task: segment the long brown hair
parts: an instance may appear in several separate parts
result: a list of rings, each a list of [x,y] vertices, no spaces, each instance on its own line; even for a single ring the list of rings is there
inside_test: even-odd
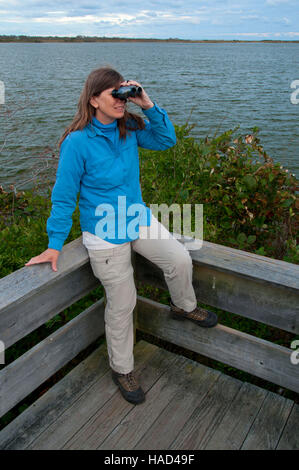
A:
[[[90,103],[90,99],[94,96],[99,96],[103,90],[113,87],[118,88],[124,79],[117,71],[107,66],[105,66],[92,71],[87,78],[79,99],[76,113],[71,124],[65,130],[59,142],[59,147],[68,134],[74,131],[83,129],[87,124],[91,123],[92,118],[95,114],[96,110]],[[145,124],[142,118],[136,114],[130,113],[126,110],[125,111],[124,116],[117,121],[120,137],[125,139],[128,131],[145,128]]]

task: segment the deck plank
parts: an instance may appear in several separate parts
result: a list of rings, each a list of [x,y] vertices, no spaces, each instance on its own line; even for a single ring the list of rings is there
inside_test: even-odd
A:
[[[241,448],[245,450],[274,450],[278,443],[290,413],[293,405],[292,401],[272,392],[269,392],[259,412],[256,417],[250,430]]]
[[[108,450],[112,448],[116,450],[126,450],[129,446],[132,448],[160,414],[170,400],[178,391],[182,384],[182,379],[181,368],[187,364],[187,359],[181,356],[177,358],[173,364],[166,370],[159,379],[148,392],[144,406],[140,407],[134,407],[127,415],[113,430],[97,448],[104,450]]]
[[[146,402],[136,407],[125,400],[112,380],[105,343],[50,389],[11,423],[0,432],[0,449],[6,449],[115,449],[166,449],[185,450],[206,449],[299,449],[297,425],[299,414],[299,406],[292,401],[274,393],[230,377],[218,371],[144,341],[138,341],[134,351],[136,372],[146,393]]]
[[[233,402],[230,405],[222,420],[208,442],[205,448],[207,450],[237,450],[241,448],[243,442],[248,434],[249,430],[267,395],[267,391],[251,384],[244,382]]]
[[[186,450],[203,449],[217,428],[227,409],[234,399],[242,385],[242,382],[231,377],[221,374],[206,396],[192,414],[181,431],[171,445],[169,449],[179,449]]]
[[[62,379],[58,382],[0,432],[0,449],[11,450],[22,450],[31,444],[31,442],[58,418],[63,411],[75,401],[103,375],[107,372],[108,368],[106,344],[103,344],[91,354]]]
[[[120,423],[125,419],[128,414],[135,406],[125,401],[118,392],[88,421],[67,443],[63,449],[94,449],[98,448]],[[151,357],[151,361],[147,363],[145,368],[140,373],[140,382],[145,393],[147,393],[164,372],[166,370],[170,368],[176,359],[175,355],[165,350],[161,349]],[[137,406],[142,408],[144,403]]]
[[[189,362],[181,373],[184,378],[183,384],[179,388],[177,392],[155,421],[136,444],[134,449],[145,450],[159,450],[168,449],[184,425],[200,402],[206,395],[219,376],[220,372],[194,362]],[[147,410],[147,413],[142,416],[146,422],[152,411],[151,405]]]
[[[293,407],[290,414],[286,425],[283,431],[277,446],[277,450],[299,450],[298,421],[299,423],[299,405],[294,403]]]
[[[66,406],[62,414],[34,440],[28,448],[36,450],[60,449],[69,438],[88,421],[93,414],[108,400],[117,392],[117,388],[111,378],[110,368],[107,366],[106,373],[99,378],[88,390],[69,406]],[[135,352],[136,370],[149,360],[154,353],[158,348],[148,343],[143,342],[135,347]]]

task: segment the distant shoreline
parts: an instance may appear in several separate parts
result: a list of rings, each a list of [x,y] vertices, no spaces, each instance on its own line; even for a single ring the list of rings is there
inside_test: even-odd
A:
[[[299,40],[227,40],[191,40],[175,38],[164,39],[146,38],[126,38],[116,37],[112,38],[102,37],[95,37],[79,36],[73,37],[51,36],[30,36],[0,35],[0,43],[66,43],[99,42],[139,42],[143,43],[146,42],[179,43],[299,43]]]

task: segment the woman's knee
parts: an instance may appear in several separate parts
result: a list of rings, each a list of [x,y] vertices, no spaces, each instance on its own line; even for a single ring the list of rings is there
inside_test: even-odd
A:
[[[167,270],[166,270],[165,274],[169,277],[171,277],[182,274],[192,271],[192,259],[188,251],[183,247],[181,247],[185,249],[182,249],[176,252],[172,258]]]

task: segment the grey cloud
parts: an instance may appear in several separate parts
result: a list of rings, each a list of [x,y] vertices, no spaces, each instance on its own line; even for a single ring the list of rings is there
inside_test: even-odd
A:
[[[218,37],[234,31],[236,27],[250,25],[251,31],[256,31],[269,23],[278,27],[278,18],[284,30],[288,27],[289,17],[293,20],[292,31],[297,30],[299,17],[294,10],[287,11],[287,3],[281,3],[281,16],[278,7],[267,6],[266,1],[254,0],[242,0],[241,5],[239,0],[148,0],[142,3],[138,0],[111,0],[107,2],[96,0],[20,0],[12,2],[0,0],[0,9],[10,11],[8,15],[3,14],[0,23],[2,34],[20,34],[24,33],[33,35],[41,31],[46,35],[86,35],[86,31],[92,35],[97,35],[102,32],[112,35],[122,34],[127,36],[144,37],[148,34],[152,37],[176,37],[200,39],[204,35]],[[57,18],[66,16],[71,18],[91,16],[91,21],[78,21],[58,22]],[[48,20],[43,23],[35,20],[40,17]],[[119,16],[120,19],[116,22],[108,18]],[[130,18],[122,18],[126,13]],[[7,18],[11,22],[4,22]],[[13,19],[18,19],[14,24]]]
[[[153,12],[147,11],[145,14],[146,16],[151,17],[153,18],[158,16],[159,15],[155,12]]]
[[[136,0],[126,1],[116,0],[112,0],[108,3],[101,4],[98,0],[53,0],[49,1],[35,0],[20,0],[15,3],[9,3],[5,4],[5,9],[16,13],[20,11],[22,14],[26,12],[26,16],[30,14],[43,13],[49,11],[73,11],[82,12],[87,11],[95,13],[98,11],[105,11],[108,13],[118,13],[116,12],[123,13],[129,12],[131,13],[143,10],[159,10],[163,11],[168,10],[176,10],[180,8],[192,8],[198,4],[195,0],[187,3],[181,0],[171,0],[163,2],[155,0],[149,0],[143,4]]]

